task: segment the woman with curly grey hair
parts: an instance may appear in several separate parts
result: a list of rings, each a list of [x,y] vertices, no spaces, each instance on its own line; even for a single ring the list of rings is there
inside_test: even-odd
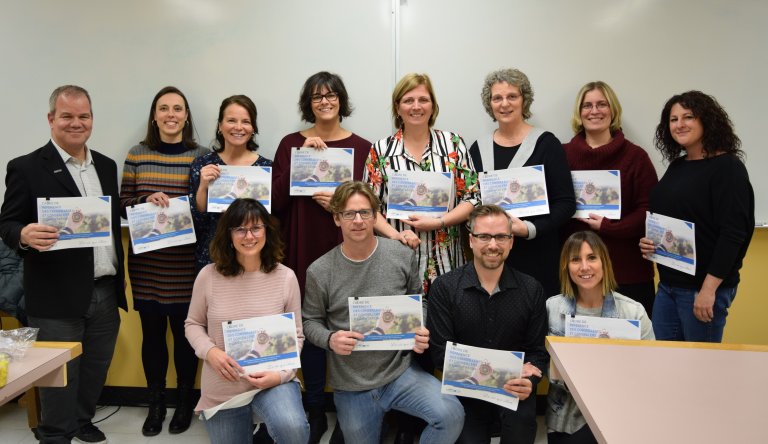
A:
[[[513,217],[513,234],[517,237],[514,248],[506,261],[509,265],[539,280],[548,296],[558,294],[559,285],[557,272],[560,247],[559,240],[559,230],[575,212],[575,200],[570,170],[560,141],[551,133],[535,127],[526,121],[531,117],[530,109],[534,99],[533,90],[527,76],[517,69],[500,69],[487,75],[481,93],[482,102],[489,115],[499,125],[496,130],[472,144],[470,154],[477,171],[486,171],[527,166],[543,165],[550,210],[549,214],[519,218]]]
[[[670,166],[650,195],[650,211],[694,223],[696,269],[694,276],[657,263],[659,283],[653,310],[654,331],[657,339],[702,342],[721,342],[729,307],[734,300],[739,279],[739,271],[754,231],[754,193],[744,164],[740,141],[726,112],[714,98],[699,91],[690,91],[671,97],[664,106],[656,131],[655,144]],[[639,247],[644,255],[656,252],[656,246],[651,239],[641,238]]]

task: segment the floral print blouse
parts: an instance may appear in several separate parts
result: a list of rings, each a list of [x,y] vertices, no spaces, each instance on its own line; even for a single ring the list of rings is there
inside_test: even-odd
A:
[[[468,202],[474,205],[478,204],[479,191],[476,173],[464,142],[458,134],[434,129],[430,130],[430,142],[420,160],[413,158],[404,148],[402,128],[395,135],[377,141],[372,147],[366,162],[363,180],[369,184],[382,203],[382,214],[386,217],[388,189],[387,184],[389,173],[404,170],[415,170],[445,172],[452,172],[455,184],[455,206],[462,202]],[[421,243],[417,251],[420,273],[423,277],[423,287],[425,296],[432,281],[437,277],[463,264],[465,260],[460,241],[459,226],[454,226],[443,229],[418,233]],[[411,228],[400,220],[388,219],[389,224],[399,231]]]

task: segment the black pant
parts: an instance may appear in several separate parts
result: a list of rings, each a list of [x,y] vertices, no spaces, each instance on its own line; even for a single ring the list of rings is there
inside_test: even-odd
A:
[[[326,350],[316,346],[309,341],[305,341],[302,349],[301,356],[302,374],[305,390],[303,395],[306,408],[321,408],[325,407],[326,399],[324,390],[326,385]]]
[[[95,414],[96,405],[104,384],[114,351],[120,324],[114,280],[109,278],[97,281],[89,308],[82,317],[69,319],[57,319],[29,317],[30,326],[40,328],[37,339],[43,341],[55,341],[82,342],[83,355],[67,363],[67,386],[59,388],[40,388],[41,421],[37,429],[42,443],[69,443],[79,428],[91,422]]]
[[[186,315],[167,315],[141,311],[140,315],[143,338],[142,345],[142,362],[148,386],[165,387],[169,358],[169,353],[166,338],[167,327],[170,323],[173,340],[174,358],[178,385],[184,384],[190,387],[194,385],[198,364],[198,359],[185,336],[184,325]]]
[[[592,433],[588,425],[584,425],[582,428],[572,434],[560,432],[554,432],[548,433],[548,444],[598,444]]]
[[[501,424],[501,444],[534,444],[537,430],[536,413],[536,386],[534,386],[532,393],[526,400],[519,402],[517,412],[486,402],[470,398],[458,397],[465,409],[465,420],[462,432],[458,439],[456,444],[486,444],[490,442],[492,424],[498,420]]]
[[[622,294],[642,304],[650,320],[652,314],[656,291],[654,285],[652,281],[647,283],[619,285],[617,291]]]

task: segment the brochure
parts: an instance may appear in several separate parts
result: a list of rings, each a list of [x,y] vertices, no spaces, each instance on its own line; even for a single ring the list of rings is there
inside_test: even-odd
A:
[[[165,208],[150,203],[146,203],[133,206],[127,208],[127,216],[132,244],[133,252],[137,254],[169,247],[194,243],[196,239],[190,207],[189,198],[185,196],[169,199],[169,206]]]
[[[446,347],[441,393],[478,399],[485,401],[516,411],[519,403],[518,397],[505,391],[503,387],[507,380],[521,378],[524,361],[524,352],[497,350],[470,346],[448,341]]]
[[[695,275],[696,269],[695,224],[690,222],[658,214],[646,212],[646,237],[652,240],[656,246],[656,252],[648,255],[648,259],[666,266],[691,275]]]
[[[272,168],[264,166],[232,166],[220,165],[221,176],[210,184],[208,192],[207,212],[224,212],[236,198],[252,198],[263,204],[269,213],[271,210],[271,195],[272,183],[271,174]]]
[[[289,195],[294,196],[310,196],[319,191],[328,191],[333,192],[338,185],[352,180],[354,168],[354,148],[328,148],[321,150],[310,148],[299,148],[295,147],[291,149],[290,186]]]
[[[391,219],[407,219],[412,215],[416,215],[432,217],[438,217],[446,213],[451,209],[454,198],[454,186],[452,173],[448,172],[414,171],[399,171],[390,173],[388,180],[387,211],[386,218]]]
[[[565,331],[565,337],[600,338],[637,340],[641,339],[641,331],[640,320],[613,318],[609,318],[575,315],[577,316],[566,316]]]
[[[483,204],[495,204],[503,208],[509,214],[516,217],[534,216],[549,213],[549,209],[544,169],[543,165],[513,168],[484,172],[478,175]]]
[[[588,218],[590,213],[613,219],[621,219],[621,193],[620,170],[580,170],[571,172],[576,200],[576,211],[572,218]]]
[[[52,251],[73,248],[86,248],[112,245],[111,226],[111,196],[94,196],[85,197],[37,198],[38,223],[56,227],[59,231],[59,239],[48,251]]]
[[[411,350],[415,344],[415,330],[423,326],[423,320],[422,299],[421,295],[400,295],[396,296],[358,297],[350,297],[348,301],[349,309],[350,330],[364,334],[364,340],[357,342],[354,351],[387,350]]]
[[[295,318],[293,312],[273,315],[221,322],[225,344],[225,352],[236,361],[248,373],[263,371],[274,371],[295,369],[301,366],[299,357]]]

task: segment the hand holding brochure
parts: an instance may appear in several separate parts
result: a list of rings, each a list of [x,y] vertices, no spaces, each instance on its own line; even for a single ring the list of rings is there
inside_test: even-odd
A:
[[[400,171],[390,173],[388,180],[387,211],[386,218],[391,219],[407,219],[412,215],[438,217],[448,212],[452,207],[454,196],[452,173],[448,172],[414,171]]]
[[[641,339],[641,330],[640,321],[632,319],[608,318],[576,315],[578,316],[566,316],[565,331],[565,337],[599,338],[620,339],[637,340]]]
[[[576,211],[572,218],[588,218],[590,213],[618,220],[621,216],[621,193],[620,170],[580,170],[571,172],[576,199]]]
[[[293,312],[274,315],[222,322],[222,327],[225,344],[225,353],[237,361],[247,374],[260,371],[274,371],[295,369],[300,367],[298,344],[295,319]]]
[[[196,239],[190,207],[189,198],[185,196],[169,199],[169,206],[165,208],[150,203],[140,204],[127,208],[127,216],[133,251],[137,254],[169,247],[194,243]]]
[[[441,393],[463,396],[483,400],[516,411],[519,403],[519,398],[503,389],[505,382],[511,379],[517,379],[521,377],[524,363],[524,353],[520,352],[489,349],[464,345],[449,341],[446,346]]]
[[[208,191],[207,212],[224,212],[233,201],[238,198],[252,198],[263,204],[267,210],[271,213],[271,190],[272,186],[271,167],[259,166],[234,166],[220,165],[221,174],[218,179],[211,183]]]
[[[415,330],[423,326],[422,295],[402,295],[400,296],[358,297],[350,297],[348,301],[349,307],[350,331],[358,332],[364,335],[364,339],[357,342],[353,351],[370,350],[411,350],[415,344]]]
[[[646,237],[654,241],[656,252],[648,255],[648,259],[658,263],[694,276],[696,269],[695,223],[689,222],[655,213],[646,212]]]
[[[48,251],[72,248],[86,248],[112,245],[111,228],[112,224],[111,201],[111,196],[87,197],[37,198],[38,223],[55,227],[59,232],[59,239]]]
[[[321,150],[310,148],[298,148],[294,147],[291,151],[290,187],[289,192],[291,196],[310,196],[319,191],[334,191],[336,187],[344,182],[351,181],[353,177],[354,161],[354,148],[328,148]]]
[[[478,175],[481,195],[484,203],[489,204],[495,204],[501,207],[509,214],[516,217],[521,217],[548,214],[549,210],[545,177],[543,165],[513,168],[484,172]]]

